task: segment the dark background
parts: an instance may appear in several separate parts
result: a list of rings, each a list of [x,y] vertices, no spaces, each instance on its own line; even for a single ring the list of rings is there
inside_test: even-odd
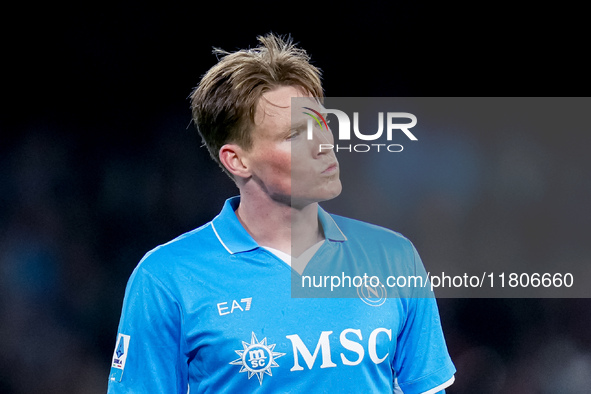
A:
[[[215,63],[212,46],[233,50],[256,45],[255,37],[268,32],[291,33],[323,71],[326,96],[586,96],[589,90],[584,24],[578,18],[583,12],[565,3],[557,7],[521,10],[501,3],[461,6],[369,1],[336,5],[266,2],[211,5],[129,2],[88,3],[25,3],[2,10],[2,103],[0,127],[0,393],[105,393],[124,288],[129,274],[146,251],[211,219],[236,189],[208,157],[191,125],[188,96],[204,72]],[[526,134],[517,142],[466,129],[470,144],[450,152],[447,178],[420,177],[409,167],[405,186],[387,193],[383,204],[393,227],[413,240],[425,261],[462,259],[467,248],[470,258],[489,258],[491,263],[508,258],[537,259],[542,245],[556,255],[558,268],[563,257],[589,265],[588,235],[590,186],[588,176],[589,133],[568,131],[551,135]],[[450,393],[586,393],[591,382],[591,303],[585,299],[440,299],[439,303],[448,346],[459,373]],[[479,189],[467,196],[452,193],[466,183],[454,175],[473,164],[463,147],[477,146],[483,171]],[[343,196],[363,197],[359,188],[349,188]],[[360,210],[349,215],[363,219],[377,214]]]

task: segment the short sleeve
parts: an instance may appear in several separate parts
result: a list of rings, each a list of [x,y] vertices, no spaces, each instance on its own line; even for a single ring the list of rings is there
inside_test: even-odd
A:
[[[412,298],[408,299],[406,319],[401,331],[398,336],[393,368],[397,379],[397,383],[404,394],[436,393],[441,391],[453,383],[454,374],[456,370],[450,358],[443,334],[436,300],[433,296],[426,298]],[[413,245],[417,275],[425,275],[423,265]]]
[[[127,284],[109,378],[108,394],[125,393],[186,393],[188,384],[188,367],[184,349],[186,348],[182,331],[182,312],[178,302],[174,298],[169,290],[154,276],[139,265],[134,271]]]

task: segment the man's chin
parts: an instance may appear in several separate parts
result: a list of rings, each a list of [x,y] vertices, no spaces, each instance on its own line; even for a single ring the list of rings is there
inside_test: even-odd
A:
[[[326,201],[331,200],[337,197],[341,194],[342,190],[342,185],[340,181],[341,180],[337,180],[331,191],[326,199],[325,199],[321,201]]]
[[[294,208],[302,208],[306,206],[314,203],[318,203],[331,200],[337,197],[341,194],[342,190],[342,185],[339,179],[327,187],[317,193],[312,195],[308,194],[300,196],[296,195],[292,195],[291,200],[291,206]]]

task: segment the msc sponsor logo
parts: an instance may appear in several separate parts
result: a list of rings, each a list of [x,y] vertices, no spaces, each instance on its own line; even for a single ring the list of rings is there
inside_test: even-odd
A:
[[[292,372],[310,370],[316,367],[321,368],[333,368],[339,365],[354,366],[361,364],[367,356],[370,361],[377,365],[387,360],[389,353],[389,344],[392,340],[392,329],[378,328],[370,332],[366,342],[361,329],[347,328],[340,333],[338,338],[341,346],[349,352],[345,353],[332,354],[330,341],[333,331],[322,331],[313,351],[307,347],[298,334],[289,335],[285,337],[291,342],[293,353],[293,363],[289,370]],[[235,351],[240,357],[228,364],[241,366],[240,373],[248,371],[248,380],[256,374],[261,385],[265,374],[272,376],[271,368],[279,366],[275,360],[287,354],[274,352],[275,344],[267,344],[267,337],[259,342],[253,331],[250,343],[242,341],[243,349]]]
[[[276,359],[285,355],[285,353],[274,352],[275,344],[271,344],[267,345],[267,338],[265,338],[259,342],[253,331],[250,343],[242,341],[243,349],[234,351],[241,357],[229,363],[232,365],[240,365],[241,367],[239,373],[248,372],[248,379],[255,375],[257,375],[260,384],[262,385],[264,374],[272,376],[271,367],[280,367],[275,361]]]
[[[285,336],[292,342],[294,361],[293,366],[289,371],[301,371],[305,369],[300,363],[300,354],[308,369],[312,369],[315,366],[317,357],[320,353],[322,361],[319,368],[326,368],[337,367],[337,363],[333,362],[329,339],[333,331],[322,331],[320,337],[313,353],[312,354],[301,339],[297,334]],[[361,342],[364,338],[360,329],[347,328],[340,333],[339,338],[340,343],[343,348],[357,354],[357,359],[349,359],[346,354],[340,352],[340,360],[343,365],[353,366],[361,363],[364,359],[366,355],[366,350]],[[370,333],[367,344],[367,355],[374,364],[379,364],[388,358],[389,352],[385,352],[385,354],[378,354],[377,346],[379,334],[387,336],[389,342],[392,340],[392,333],[391,329],[377,328]]]

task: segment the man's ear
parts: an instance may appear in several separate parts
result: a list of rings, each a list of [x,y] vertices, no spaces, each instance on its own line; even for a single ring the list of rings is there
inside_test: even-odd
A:
[[[219,153],[219,158],[221,162],[224,166],[230,173],[236,177],[247,178],[251,176],[249,169],[245,162],[245,152],[243,148],[236,144],[225,144],[220,148]]]

